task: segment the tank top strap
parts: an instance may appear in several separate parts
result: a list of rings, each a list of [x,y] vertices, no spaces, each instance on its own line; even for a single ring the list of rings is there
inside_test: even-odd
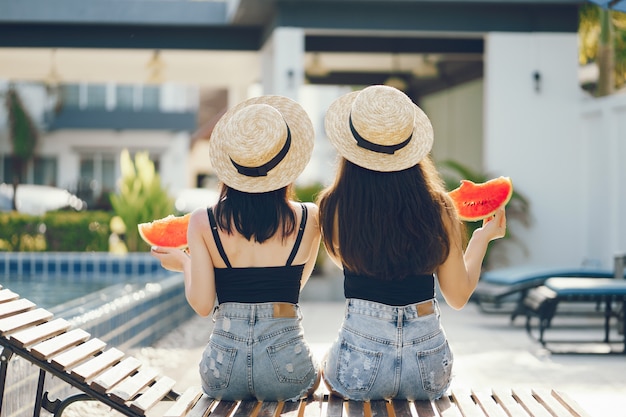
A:
[[[218,233],[217,224],[213,211],[213,207],[208,207],[207,212],[213,237],[219,253],[227,267],[227,268],[231,268],[231,265],[224,250],[221,240]]]
[[[287,261],[286,266],[291,266],[292,263],[299,249],[303,235],[307,220],[308,215],[308,211],[306,206],[304,203],[300,203],[302,210],[302,217],[296,240],[293,247],[290,255]]]

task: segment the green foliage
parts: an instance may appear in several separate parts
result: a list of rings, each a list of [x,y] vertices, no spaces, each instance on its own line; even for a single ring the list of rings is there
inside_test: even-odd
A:
[[[23,104],[15,88],[10,87],[6,95],[6,106],[9,116],[9,131],[13,146],[13,152],[14,156],[23,160],[29,160],[33,156],[39,133],[32,119]]]
[[[437,163],[448,191],[458,188],[462,179],[468,180],[477,183],[482,183],[492,179],[488,174],[476,171],[454,160],[446,160]],[[506,208],[507,223],[512,220],[517,221],[526,227],[530,226],[530,204],[527,198],[525,197],[515,189],[515,181],[512,177],[513,187],[513,194]],[[481,220],[476,222],[465,222],[467,234],[467,239],[469,239],[474,231],[483,225]],[[504,239],[508,239],[522,245],[511,232],[508,227]],[[489,264],[489,256],[490,252],[489,248],[484,262],[486,266]]]
[[[316,199],[320,191],[325,187],[320,183],[314,183],[304,186],[297,186],[295,190],[295,194],[299,201],[306,202],[315,202]],[[323,267],[325,263],[328,256],[326,252],[325,247],[321,241],[320,243],[320,247],[314,268],[313,275],[322,273]]]
[[[136,153],[134,163],[126,149],[122,151],[120,159],[122,175],[120,179],[119,192],[111,196],[111,204],[116,214],[123,220],[126,227],[126,244],[129,251],[145,251],[150,248],[141,240],[137,228],[138,224],[162,218],[174,213],[174,201],[168,194],[161,184],[160,177],[155,171],[154,163],[150,160],[147,152]]]
[[[60,211],[58,212],[50,212],[43,216],[43,223],[45,226],[45,234],[48,251],[58,252],[73,251],[107,251],[110,232],[109,224],[112,216],[109,212],[94,211],[90,212],[80,212]]]
[[[602,45],[612,48],[613,58],[613,67],[615,88],[621,88],[626,82],[626,13],[622,13],[613,11],[603,11],[599,6],[589,3],[581,5],[579,15],[579,64],[584,65],[592,62],[596,62],[600,65],[605,65],[601,58]],[[612,24],[612,31],[607,27],[607,23]],[[601,18],[610,16],[610,20]],[[612,42],[610,39],[612,34]]]
[[[37,237],[41,235],[40,230],[41,218],[38,216],[27,215],[16,212],[2,212],[0,215],[0,251],[41,251],[45,250],[45,242],[41,243],[42,239]]]
[[[298,199],[303,202],[315,202],[315,200],[320,191],[323,189],[323,185],[320,183],[314,183],[304,186],[296,186],[295,192]]]
[[[8,251],[39,252],[43,251],[56,252],[82,252],[86,251],[103,252],[108,251],[109,225],[112,213],[99,211],[75,212],[60,211],[49,212],[42,216],[33,216],[14,212],[0,213],[0,251]]]

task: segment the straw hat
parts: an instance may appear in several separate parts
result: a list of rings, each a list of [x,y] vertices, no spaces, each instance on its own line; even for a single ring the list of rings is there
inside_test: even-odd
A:
[[[325,129],[329,138],[341,156],[359,166],[376,171],[388,172],[402,170],[418,164],[431,150],[433,142],[433,128],[426,114],[402,92],[392,87],[376,85],[355,92],[349,93],[337,99],[330,105],[325,118]]]
[[[210,137],[209,148],[211,162],[219,179],[230,187],[243,192],[258,193],[276,190],[286,186],[294,181],[302,172],[310,160],[314,144],[314,131],[312,123],[304,109],[296,102],[288,98],[280,96],[262,96],[249,99],[235,106],[226,112],[216,124]]]

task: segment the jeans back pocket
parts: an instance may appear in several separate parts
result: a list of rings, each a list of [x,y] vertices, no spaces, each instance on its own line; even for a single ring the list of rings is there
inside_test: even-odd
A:
[[[298,337],[285,342],[267,347],[267,352],[279,382],[301,384],[314,374],[314,365],[310,351],[303,337]]]
[[[200,373],[206,388],[213,390],[220,390],[225,388],[229,385],[234,361],[236,356],[237,348],[229,348],[221,346],[210,340],[204,351],[200,365]]]
[[[417,352],[417,359],[424,391],[437,395],[442,394],[448,387],[451,380],[453,357],[447,341],[436,348]]]
[[[377,376],[382,357],[382,353],[358,347],[343,340],[340,345],[337,369],[337,381],[348,391],[354,392],[369,391],[372,387]]]

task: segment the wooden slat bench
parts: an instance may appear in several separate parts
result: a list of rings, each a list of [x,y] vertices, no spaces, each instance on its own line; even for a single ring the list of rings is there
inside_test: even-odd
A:
[[[170,410],[165,413],[165,417],[276,417],[282,416],[295,417],[482,417],[584,417],[590,415],[566,395],[557,391],[535,390],[492,390],[491,392],[462,390],[452,390],[451,394],[435,401],[407,401],[403,400],[362,402],[352,401],[345,401],[335,396],[319,395],[296,402],[266,402],[246,401],[236,402],[212,400],[201,394],[197,388],[189,388]]]
[[[565,395],[555,391],[497,390],[490,392],[477,392],[465,390],[453,390],[451,394],[435,401],[393,401],[351,402],[327,394],[322,386],[315,395],[297,402],[218,401],[207,398],[198,387],[191,387],[180,394],[174,390],[175,381],[143,365],[138,359],[126,355],[114,347],[107,348],[105,343],[81,329],[73,329],[65,319],[54,319],[52,314],[9,290],[0,288],[0,404],[1,413],[8,366],[13,354],[23,357],[40,369],[38,386],[34,401],[33,417],[38,417],[43,409],[60,417],[68,406],[77,401],[98,401],[129,417],[315,417],[459,417],[551,417],[583,417],[588,416],[577,404]],[[50,401],[44,386],[46,372],[55,376],[82,392],[60,400]]]

